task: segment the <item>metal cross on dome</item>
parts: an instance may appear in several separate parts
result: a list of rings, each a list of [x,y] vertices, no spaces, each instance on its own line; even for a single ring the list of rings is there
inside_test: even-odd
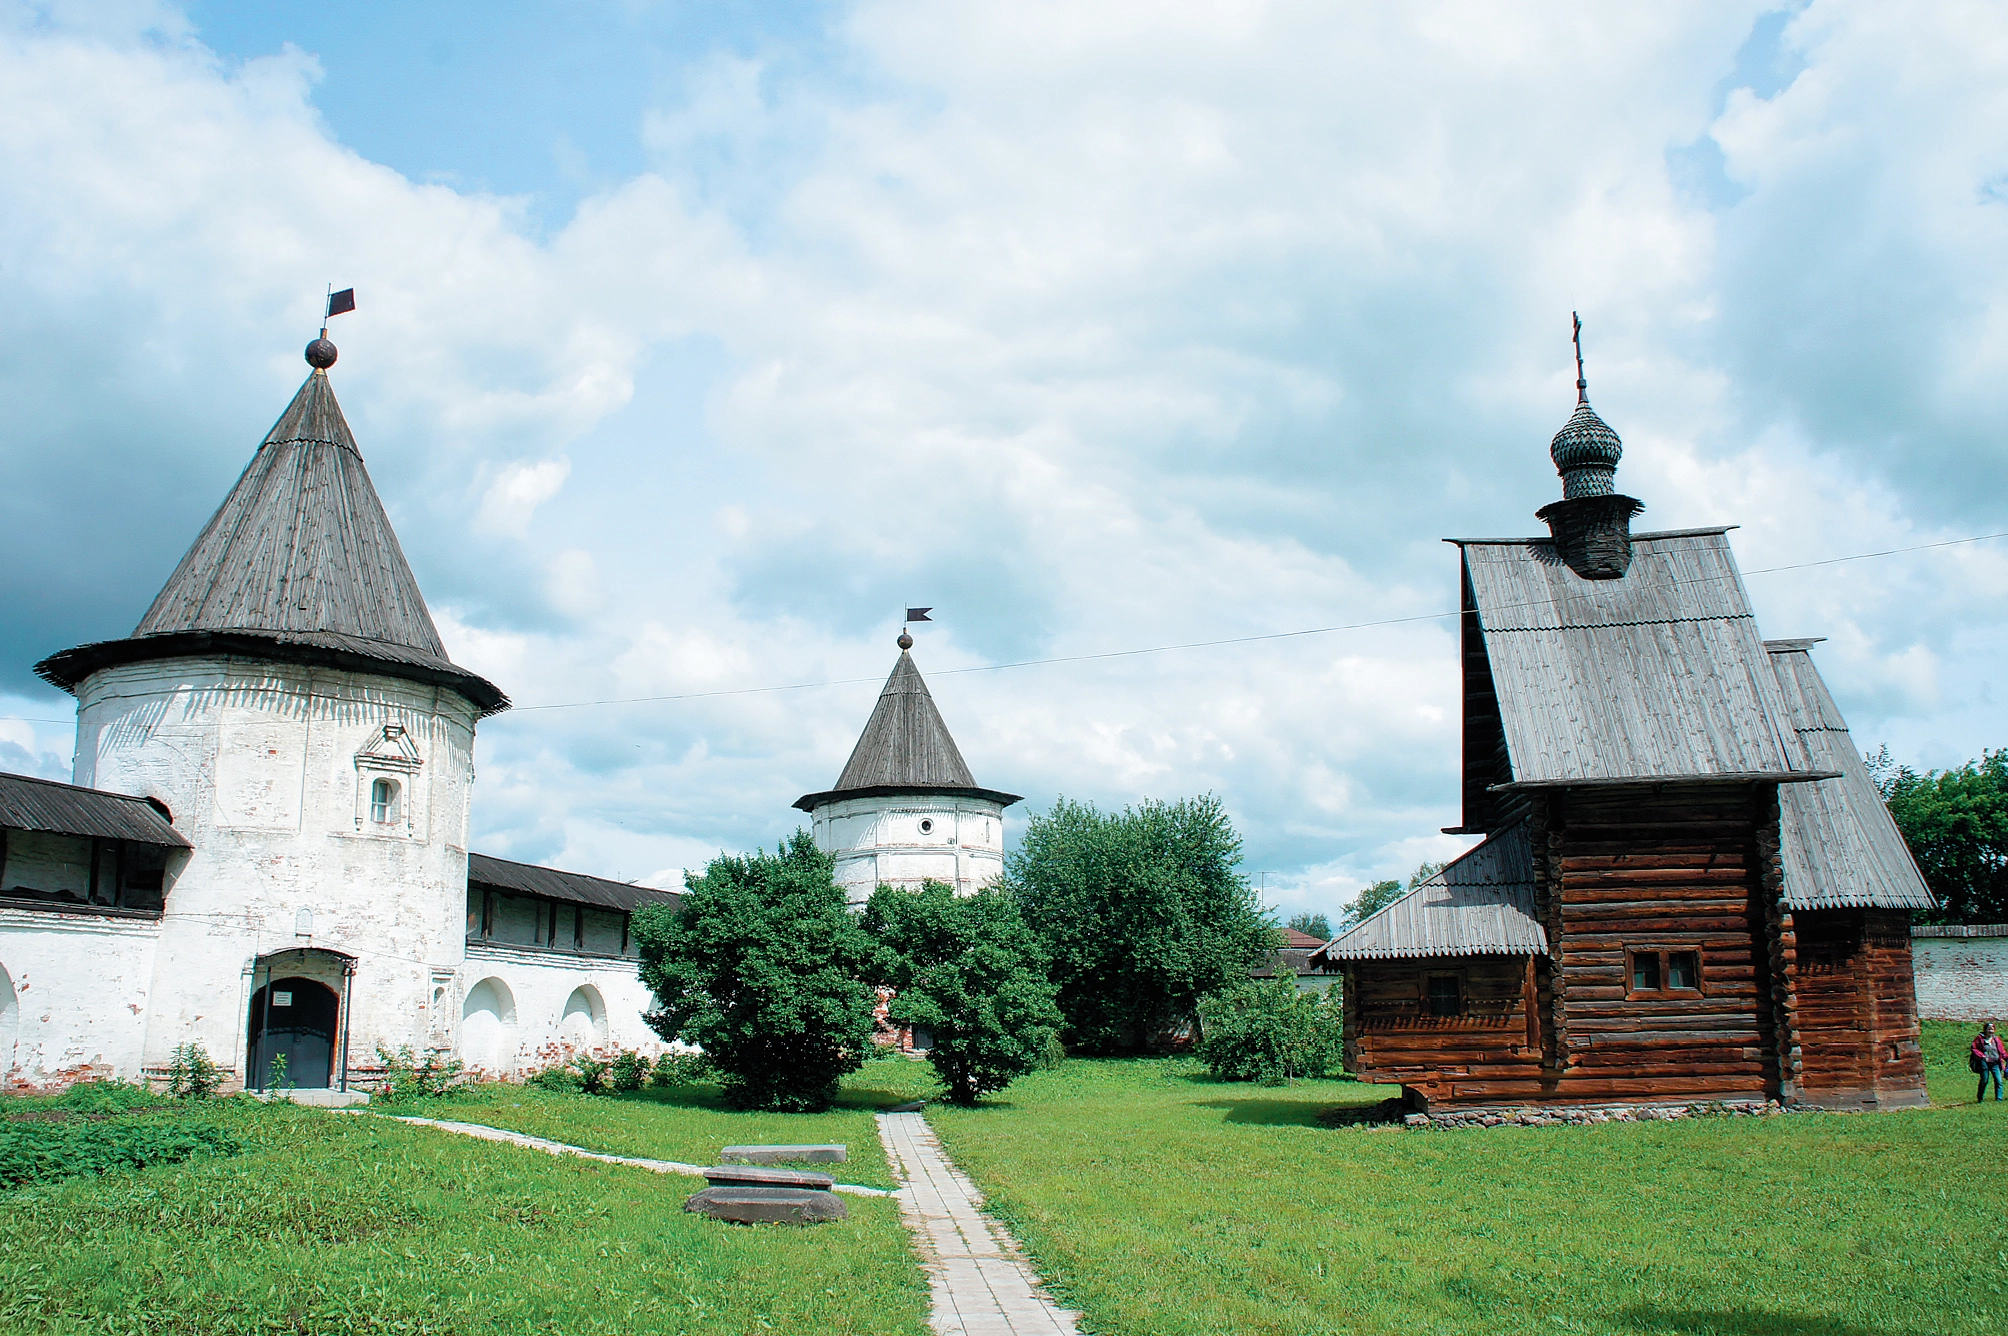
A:
[[[1578,372],[1577,386],[1579,394],[1579,404],[1587,404],[1587,386],[1584,369],[1581,339],[1582,322],[1577,312],[1572,311],[1573,330],[1572,335],[1575,348],[1575,356]]]

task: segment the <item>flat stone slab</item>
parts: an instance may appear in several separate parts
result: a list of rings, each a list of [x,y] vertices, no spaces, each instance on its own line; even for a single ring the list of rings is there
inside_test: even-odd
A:
[[[829,1175],[807,1170],[745,1165],[725,1165],[705,1168],[704,1175],[712,1186],[729,1185],[799,1188],[827,1191],[834,1189],[834,1179]]]
[[[823,1144],[819,1145],[754,1145],[728,1146],[721,1150],[720,1164],[771,1164],[787,1162],[826,1163],[842,1163],[847,1161],[847,1146],[842,1144]]]
[[[926,1108],[926,1100],[916,1100],[886,1108],[881,1112],[892,1114],[920,1113]]]
[[[809,1225],[847,1219],[847,1211],[841,1199],[831,1192],[796,1188],[740,1186],[714,1186],[690,1196],[684,1210],[727,1222],[750,1224],[772,1223]]]
[[[369,1104],[369,1093],[355,1090],[347,1091],[319,1088],[304,1089],[273,1090],[262,1092],[251,1092],[254,1098],[267,1102],[288,1102],[305,1106],[332,1108],[347,1108]]]

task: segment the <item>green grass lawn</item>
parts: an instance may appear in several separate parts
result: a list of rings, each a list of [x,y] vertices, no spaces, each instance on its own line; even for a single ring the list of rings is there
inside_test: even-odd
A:
[[[901,1058],[875,1060],[847,1079],[837,1107],[823,1114],[746,1113],[725,1109],[714,1085],[700,1084],[601,1097],[549,1092],[527,1085],[484,1085],[457,1092],[447,1099],[385,1110],[483,1124],[615,1154],[712,1164],[725,1144],[843,1143],[850,1158],[843,1165],[823,1166],[840,1181],[882,1188],[893,1188],[872,1113],[879,1108],[936,1093],[939,1088],[928,1065]]]
[[[2008,1105],[1972,1107],[1963,1027],[1928,1027],[1932,1093],[1949,1107],[1917,1112],[1449,1132],[1320,1127],[1320,1109],[1381,1098],[1385,1088],[1313,1081],[1282,1089],[1213,1083],[1192,1061],[1076,1062],[1023,1079],[984,1108],[929,1110],[940,1137],[1093,1331],[1138,1336],[1179,1333],[1642,1333],[1648,1336],[1852,1336],[1990,1331],[2008,1316],[2008,1243],[2000,1219],[2008,1178]]]
[[[2008,1104],[1973,1107],[1964,1027],[1926,1027],[1934,1110],[1458,1132],[1321,1126],[1322,1110],[1378,1100],[1385,1088],[1315,1081],[1281,1089],[1214,1083],[1191,1061],[1075,1062],[1027,1077],[979,1109],[930,1108],[929,1119],[1091,1331],[1106,1333],[1612,1333],[1624,1336],[1847,1336],[1986,1331],[2008,1316],[2008,1239],[1998,1238]],[[812,1230],[721,1226],[680,1210],[696,1181],[506,1147],[370,1116],[229,1101],[140,1116],[212,1119],[243,1144],[243,1154],[30,1186],[0,1196],[0,1331],[105,1333],[924,1332],[927,1291],[889,1200],[848,1198],[850,1221]],[[523,1131],[607,1152],[704,1162],[734,1141],[846,1141],[845,1181],[889,1185],[870,1111],[936,1089],[928,1067],[894,1058],[853,1076],[839,1107],[821,1116],[726,1111],[707,1085],[600,1098],[511,1086],[480,1086],[413,1111]],[[0,1115],[35,1109],[37,1101],[0,1100]]]
[[[233,1100],[199,1108],[244,1143],[243,1154],[23,1188],[0,1196],[0,1331],[123,1333],[571,1333],[924,1332],[927,1294],[892,1201],[846,1197],[850,1220],[813,1229],[729,1226],[682,1212],[682,1203],[702,1181],[511,1148],[381,1119]],[[575,1097],[577,1117],[551,1116],[549,1129],[630,1126],[635,1148],[651,1155],[765,1136],[772,1126],[758,1118]],[[431,1112],[466,1118],[472,1108],[450,1103]],[[3,1100],[0,1114],[34,1107],[29,1101]]]

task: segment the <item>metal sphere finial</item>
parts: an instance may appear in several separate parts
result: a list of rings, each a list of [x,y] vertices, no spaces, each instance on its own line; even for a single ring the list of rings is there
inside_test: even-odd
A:
[[[904,651],[910,650],[913,646],[915,642],[909,633],[904,628],[897,639],[898,646]]]
[[[324,337],[318,337],[307,345],[304,354],[306,362],[317,370],[325,370],[336,363],[338,355],[338,351],[335,345]]]

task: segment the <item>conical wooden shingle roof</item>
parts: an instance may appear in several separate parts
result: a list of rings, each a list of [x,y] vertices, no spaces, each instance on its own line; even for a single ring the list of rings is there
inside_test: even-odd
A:
[[[801,797],[794,806],[805,811],[840,799],[908,793],[955,794],[984,797],[1010,804],[1019,797],[978,787],[946,726],[911,655],[903,649],[856,746],[833,789]]]
[[[316,369],[307,379],[223,503],[193,544],[134,632],[135,637],[190,630],[243,630],[335,633],[419,652],[431,659],[445,659],[445,650],[324,372]]]
[[[93,672],[117,663],[216,653],[247,653],[380,672],[453,685],[486,713],[507,707],[507,700],[493,684],[451,663],[323,369],[310,373],[225,500],[186,554],[130,637],[67,650],[36,665],[40,676],[69,691]]]

